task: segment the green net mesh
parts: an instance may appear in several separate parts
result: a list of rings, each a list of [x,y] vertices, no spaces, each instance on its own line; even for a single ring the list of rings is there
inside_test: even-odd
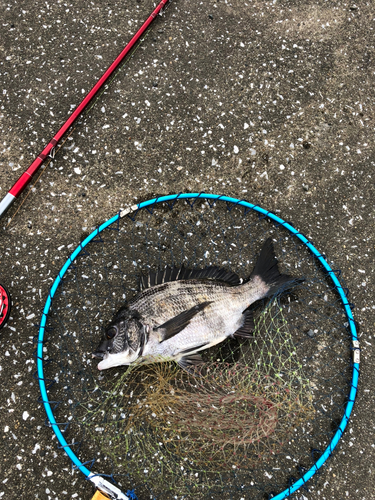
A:
[[[180,459],[180,468],[189,470],[193,482],[196,473],[204,468],[211,472],[240,469],[260,463],[279,451],[301,422],[310,418],[314,412],[309,380],[304,376],[302,364],[298,360],[282,309],[275,301],[261,313],[256,324],[253,342],[230,346],[231,342],[213,351],[206,353],[205,365],[193,375],[184,372],[174,363],[157,363],[145,367],[126,370],[110,391],[103,395],[103,402],[97,404],[96,398],[86,407],[87,415],[82,422],[90,429],[95,427],[95,438],[100,449],[114,460],[115,465],[121,464],[126,449],[128,465],[144,479],[144,466],[140,471],[138,465],[146,455],[154,458],[148,466],[148,476],[162,468],[173,482],[173,469],[168,464],[172,460]],[[183,489],[183,483],[175,488]]]
[[[138,498],[179,498],[268,499],[281,491],[311,467],[329,443],[342,417],[351,380],[350,339],[346,316],[340,299],[317,259],[282,226],[274,224],[267,218],[221,202],[211,205],[198,199],[193,205],[181,200],[170,206],[162,203],[151,211],[141,210],[134,218],[126,217],[102,232],[82,250],[67,272],[54,297],[47,323],[46,359],[52,360],[46,368],[46,376],[57,381],[49,390],[50,399],[60,403],[54,412],[58,422],[65,422],[65,432],[82,462],[95,459],[93,470],[113,476],[125,490],[134,487]],[[272,236],[281,272],[305,278],[304,282],[273,299],[254,304],[255,331],[252,339],[231,339],[203,352],[204,365],[191,376],[172,362],[156,363],[141,367],[120,367],[101,372],[97,370],[97,361],[91,357],[105,327],[115,312],[136,294],[141,273],[174,265],[197,268],[214,264],[235,271],[242,279],[249,276],[265,238]]]

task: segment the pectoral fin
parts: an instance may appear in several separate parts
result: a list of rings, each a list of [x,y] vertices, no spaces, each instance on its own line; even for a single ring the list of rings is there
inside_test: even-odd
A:
[[[193,355],[183,357],[178,361],[177,362],[181,368],[191,374],[194,374],[196,368],[204,363],[200,354],[191,354]]]
[[[163,324],[155,328],[160,334],[160,342],[162,342],[173,337],[175,335],[182,331],[190,322],[194,316],[205,309],[212,302],[206,301],[191,308],[191,309],[184,311],[176,316],[172,318]]]

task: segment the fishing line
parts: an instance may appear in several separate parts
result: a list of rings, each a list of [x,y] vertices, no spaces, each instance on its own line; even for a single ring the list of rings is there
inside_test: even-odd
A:
[[[282,218],[252,203],[228,197],[202,193],[165,196],[149,200],[124,210],[101,225],[80,243],[59,272],[47,298],[40,322],[36,353],[40,391],[48,422],[71,461],[99,490],[113,498],[173,498],[274,499],[282,500],[301,488],[314,488],[314,478],[332,454],[345,430],[355,401],[359,372],[359,344],[348,291],[341,274],[305,236]],[[227,341],[203,353],[205,365],[194,377],[179,369],[175,363],[156,363],[143,368],[120,367],[100,372],[91,355],[112,315],[138,293],[140,277],[148,272],[175,265],[198,269],[213,265],[232,271],[245,279],[251,272],[263,243],[271,237],[282,272],[306,278],[292,290],[263,301],[254,308],[255,330],[253,339]]]

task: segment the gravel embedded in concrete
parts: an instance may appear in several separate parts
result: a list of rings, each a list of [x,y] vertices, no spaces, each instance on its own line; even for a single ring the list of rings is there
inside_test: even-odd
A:
[[[293,498],[314,500],[373,499],[375,461],[373,440],[374,386],[373,354],[374,298],[374,127],[374,7],[372,2],[260,2],[241,0],[208,0],[201,2],[174,0],[163,16],[156,21],[146,39],[92,109],[84,115],[26,199],[23,195],[0,222],[0,280],[11,292],[14,307],[7,325],[0,331],[0,412],[2,471],[0,498],[91,499],[92,488],[80,473],[72,471],[71,464],[44,423],[46,414],[38,402],[38,382],[31,376],[35,370],[33,338],[48,291],[58,271],[82,237],[124,207],[157,195],[186,191],[225,194],[253,202],[289,220],[341,269],[361,328],[361,373],[359,393],[348,428],[334,455],[308,493],[303,490]],[[20,1],[3,3],[1,41],[1,115],[0,199],[52,137],[153,9],[154,2],[82,2],[60,1],[53,3]]]

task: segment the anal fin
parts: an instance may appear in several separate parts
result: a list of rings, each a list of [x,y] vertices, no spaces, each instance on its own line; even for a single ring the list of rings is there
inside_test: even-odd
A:
[[[249,338],[253,338],[253,334],[255,327],[253,312],[249,310],[245,310],[243,314],[245,317],[243,326],[233,333],[233,337]]]

